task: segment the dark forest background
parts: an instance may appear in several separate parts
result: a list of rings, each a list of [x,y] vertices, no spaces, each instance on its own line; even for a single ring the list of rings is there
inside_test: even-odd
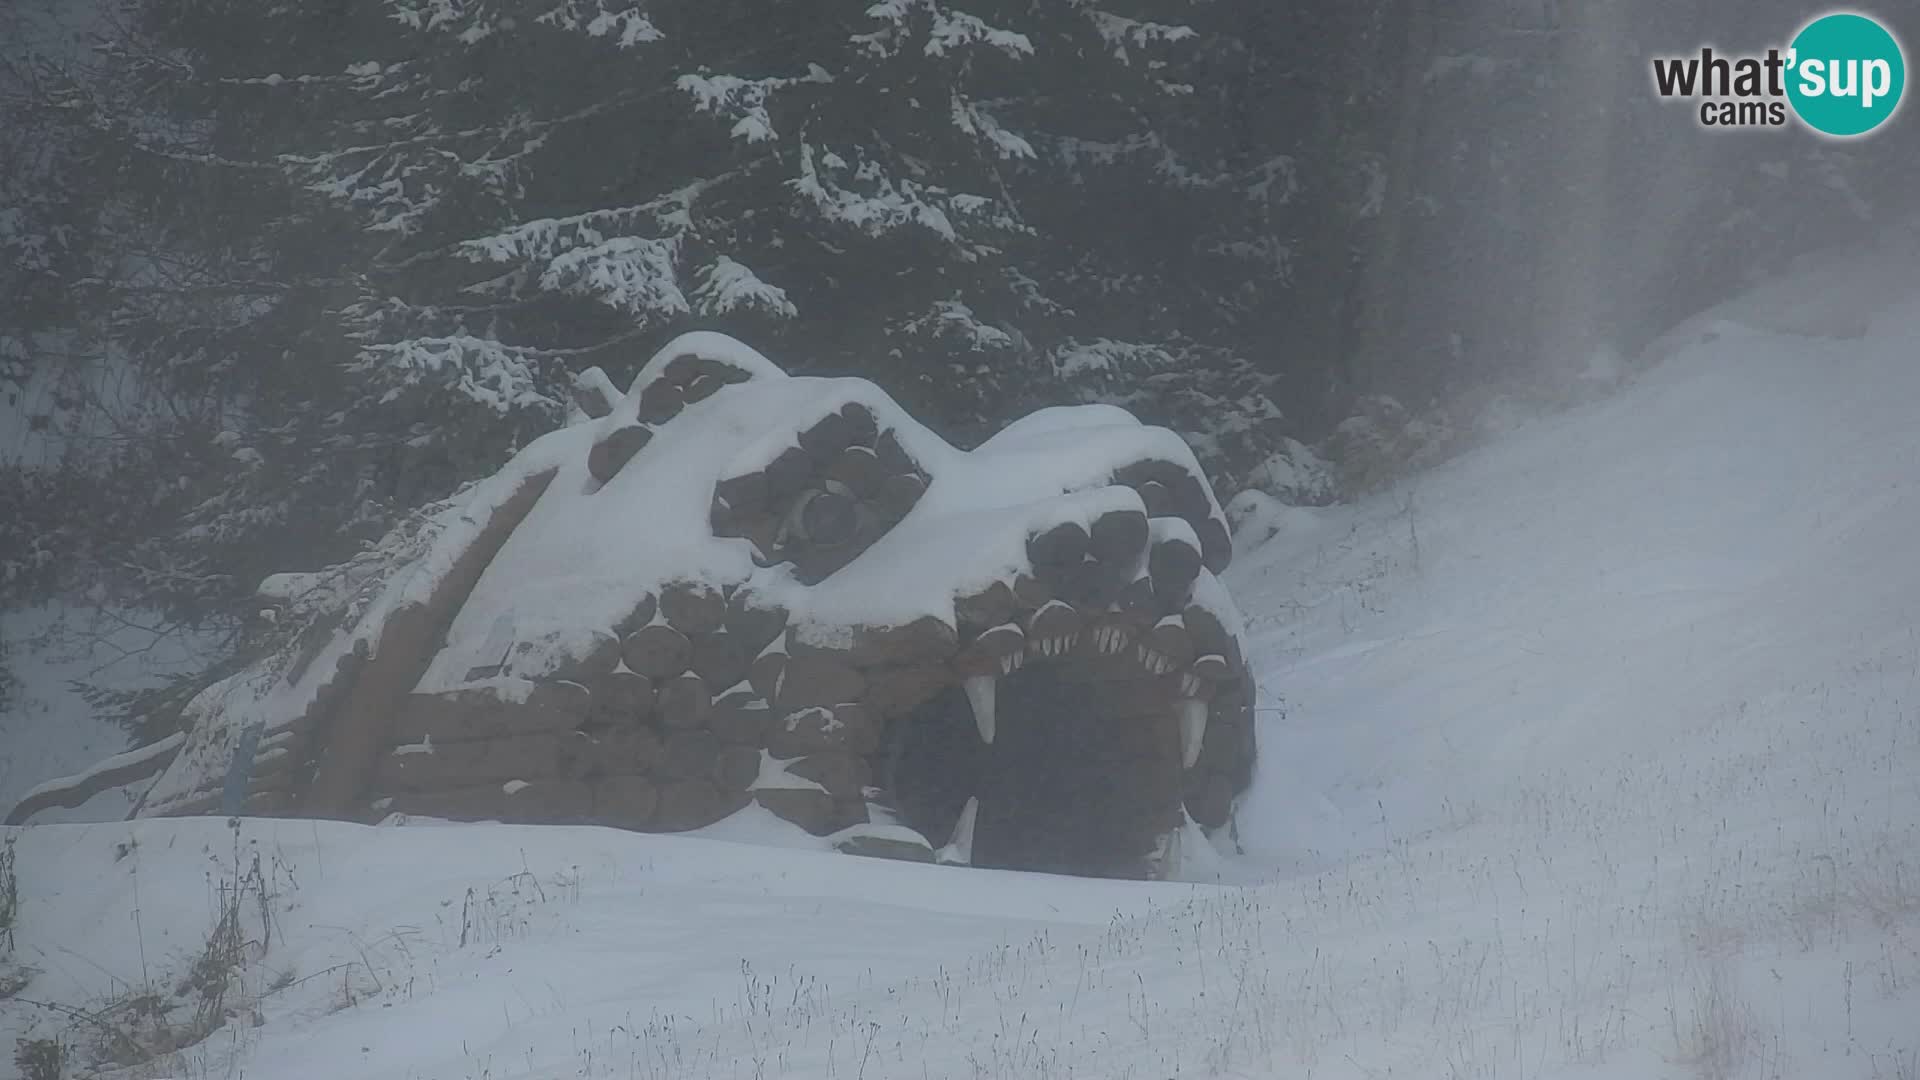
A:
[[[730,331],[797,372],[866,375],[955,442],[969,444],[1042,404],[1111,401],[1186,434],[1226,495],[1252,485],[1309,502],[1355,493],[1470,444],[1500,416],[1562,406],[1606,389],[1665,328],[1815,249],[1871,234],[1920,210],[1914,120],[1852,144],[1793,130],[1714,135],[1650,93],[1650,55],[1779,45],[1815,11],[1780,0],[1566,2],[1561,0],[368,0],[9,0],[0,37],[0,398],[26,419],[15,446],[0,447],[0,611],[76,592],[177,625],[231,630],[224,658],[244,652],[252,589],[266,573],[339,563],[565,418],[573,374],[597,365],[622,385],[667,338],[694,327]]]

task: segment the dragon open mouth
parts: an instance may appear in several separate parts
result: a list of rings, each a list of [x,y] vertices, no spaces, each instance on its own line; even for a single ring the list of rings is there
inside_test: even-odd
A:
[[[925,835],[964,849],[971,865],[1119,877],[1158,877],[1167,837],[1183,825],[1189,775],[1195,778],[1194,816],[1213,826],[1224,824],[1226,805],[1207,806],[1212,769],[1199,769],[1216,710],[1224,716],[1213,736],[1217,759],[1231,759],[1224,747],[1249,728],[1240,704],[1245,681],[1226,685],[1231,668],[1219,653],[1197,662],[1182,618],[1143,628],[1144,620],[1109,611],[1088,619],[1057,600],[1033,613],[1022,633],[1017,622],[982,631],[960,652],[960,681],[900,718],[886,751],[884,782],[901,820]]]

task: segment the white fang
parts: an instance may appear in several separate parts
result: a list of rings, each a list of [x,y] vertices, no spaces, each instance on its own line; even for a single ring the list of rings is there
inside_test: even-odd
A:
[[[1198,760],[1204,739],[1208,717],[1208,706],[1206,702],[1190,698],[1181,698],[1176,703],[1182,740],[1183,768],[1191,769]]]
[[[968,799],[954,828],[950,841],[936,853],[936,861],[942,864],[970,865],[973,840],[979,805],[977,796]]]
[[[963,687],[969,700],[978,730],[984,742],[991,745],[995,735],[995,714],[996,678],[990,675],[968,676],[963,682]]]

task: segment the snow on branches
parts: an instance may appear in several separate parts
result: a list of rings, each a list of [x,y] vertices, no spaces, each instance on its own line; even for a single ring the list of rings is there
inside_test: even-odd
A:
[[[822,84],[833,82],[832,76],[818,64],[810,64],[805,76],[750,79],[724,74],[685,74],[676,79],[675,86],[693,99],[697,111],[734,118],[729,134],[750,143],[774,140],[777,136],[767,106],[770,96],[779,90],[807,83]]]
[[[611,37],[623,50],[637,45],[661,40],[663,35],[635,4],[611,9],[605,0],[565,0],[558,5],[536,17],[536,22],[569,31],[583,32],[594,38]]]
[[[602,239],[592,238],[587,246],[558,254],[549,262],[539,282],[547,290],[588,297],[635,317],[682,315],[692,310],[680,286],[677,266],[681,237],[654,238],[628,235]]]
[[[1027,34],[992,26],[977,16],[954,9],[935,0],[882,0],[866,9],[868,17],[887,24],[883,29],[853,37],[854,42],[864,45],[875,57],[897,56],[910,44],[918,42],[924,55],[936,58],[959,54],[975,46],[984,46],[1016,59],[1033,56],[1036,50]]]
[[[1087,9],[1087,16],[1116,59],[1127,63],[1131,58],[1128,48],[1145,49],[1155,45],[1173,43],[1196,37],[1195,31],[1189,27],[1133,19],[1097,9]]]
[[[350,370],[377,374],[392,385],[382,400],[390,403],[410,388],[431,380],[450,385],[457,393],[501,415],[520,409],[562,410],[562,403],[542,390],[538,361],[527,350],[511,347],[494,340],[466,335],[439,337],[417,337],[391,343],[366,343]]]
[[[696,308],[701,315],[718,316],[740,311],[758,311],[785,319],[797,318],[798,312],[784,290],[761,279],[748,267],[729,257],[722,255],[699,272],[701,283],[695,292]]]
[[[788,181],[789,187],[825,221],[846,225],[870,237],[881,237],[912,226],[923,229],[960,250],[962,259],[971,260],[991,252],[989,244],[963,235],[960,225],[979,225],[991,230],[1014,232],[1025,231],[1009,207],[985,196],[956,192],[889,173],[878,161],[864,158],[854,165],[835,152],[803,144],[799,158],[800,176]]]

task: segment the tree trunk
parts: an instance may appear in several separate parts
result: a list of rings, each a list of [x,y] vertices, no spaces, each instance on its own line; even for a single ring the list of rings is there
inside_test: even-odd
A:
[[[1405,237],[1407,212],[1415,193],[1414,175],[1418,162],[1426,99],[1426,77],[1434,39],[1432,0],[1406,0],[1397,6],[1398,40],[1389,35],[1380,53],[1385,61],[1374,69],[1399,72],[1394,98],[1392,132],[1383,156],[1384,186],[1360,275],[1359,320],[1353,367],[1353,385],[1362,393],[1395,383],[1395,368],[1405,363]]]

